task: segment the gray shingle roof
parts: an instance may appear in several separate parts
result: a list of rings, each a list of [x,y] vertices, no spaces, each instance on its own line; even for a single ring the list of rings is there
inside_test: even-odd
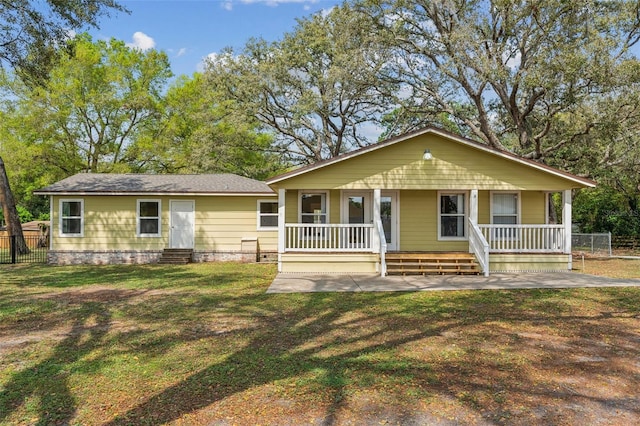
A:
[[[120,193],[143,194],[218,194],[258,194],[271,195],[275,193],[263,182],[232,174],[195,174],[191,175],[149,174],[107,174],[79,173],[34,192],[36,194],[45,195],[68,194],[113,194]]]

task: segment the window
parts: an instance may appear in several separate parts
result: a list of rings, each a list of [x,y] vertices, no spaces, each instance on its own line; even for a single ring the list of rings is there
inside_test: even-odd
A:
[[[467,209],[466,204],[466,193],[439,193],[439,239],[466,239],[467,234],[466,229],[467,225],[466,214]]]
[[[258,200],[258,230],[270,230],[277,229],[278,225],[278,202],[269,200]]]
[[[160,200],[137,200],[137,235],[144,237],[157,237],[161,236],[161,204]]]
[[[324,224],[328,223],[327,206],[327,197],[325,192],[319,193],[302,193],[300,196],[300,222],[303,223]]]
[[[83,236],[84,218],[84,204],[83,200],[64,200],[60,200],[60,235],[65,236]]]
[[[502,225],[514,225],[519,223],[518,193],[492,193],[492,223]]]

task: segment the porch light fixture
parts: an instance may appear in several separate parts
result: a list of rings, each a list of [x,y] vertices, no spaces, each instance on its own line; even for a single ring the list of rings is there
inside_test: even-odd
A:
[[[430,149],[425,149],[423,155],[423,160],[427,160],[427,161],[432,159],[433,157],[431,153]]]

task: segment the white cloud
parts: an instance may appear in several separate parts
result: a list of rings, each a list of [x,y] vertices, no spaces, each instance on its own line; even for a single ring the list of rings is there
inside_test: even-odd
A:
[[[185,55],[187,53],[187,49],[183,47],[184,48],[180,48],[176,55],[176,57],[180,57]]]
[[[221,6],[224,10],[228,11],[232,11],[233,9],[233,5],[232,1],[225,1],[221,3]]]
[[[153,38],[149,36],[142,32],[139,31],[134,33],[132,37],[133,41],[131,43],[127,43],[127,47],[138,49],[144,51],[154,48],[156,44]]]

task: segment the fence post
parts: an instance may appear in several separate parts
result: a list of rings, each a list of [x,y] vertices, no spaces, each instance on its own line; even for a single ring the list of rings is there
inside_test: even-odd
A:
[[[10,250],[11,258],[11,264],[16,264],[17,260],[17,258],[16,235],[12,235],[10,236],[9,237]]]

